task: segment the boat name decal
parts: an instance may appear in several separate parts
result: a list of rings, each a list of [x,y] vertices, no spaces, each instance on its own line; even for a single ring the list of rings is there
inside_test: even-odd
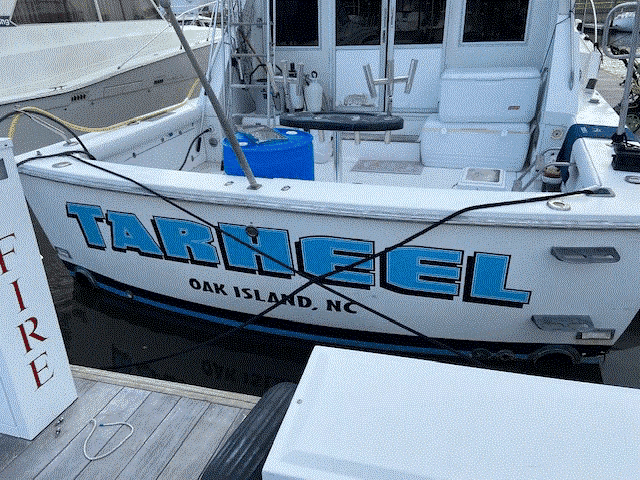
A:
[[[311,275],[320,276],[355,262],[375,253],[374,242],[367,240],[326,236],[306,236],[292,243],[288,230],[220,223],[214,228],[198,222],[183,219],[155,216],[151,220],[154,236],[133,213],[107,210],[105,214],[100,206],[67,202],[67,216],[77,220],[88,248],[106,250],[107,246],[99,225],[103,223],[108,225],[111,236],[109,248],[117,252],[133,251],[142,256],[207,266],[251,274],[283,278],[293,278],[294,256],[297,269]],[[510,307],[521,308],[530,301],[531,291],[507,288],[510,255],[485,252],[476,252],[467,256],[466,270],[463,278],[464,251],[422,246],[409,245],[396,248],[380,256],[380,272],[376,275],[374,260],[369,259],[351,270],[341,271],[323,280],[325,284],[364,289],[375,287],[377,277],[382,288],[402,294],[452,300],[462,294],[462,301]],[[247,288],[233,287],[190,278],[190,288],[212,291],[226,295],[232,293],[239,298],[260,298],[260,293]],[[272,258],[257,253],[229,235],[258,249]],[[266,298],[276,294],[270,291]]]

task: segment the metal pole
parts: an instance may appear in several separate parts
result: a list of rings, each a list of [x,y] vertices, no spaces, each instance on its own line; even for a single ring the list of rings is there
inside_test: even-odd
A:
[[[171,4],[170,0],[160,0],[160,4],[166,11],[169,17],[169,20],[175,31],[204,89],[212,105],[225,134],[228,139],[242,169],[250,184],[249,188],[254,190],[262,187],[256,180],[235,135],[235,131],[231,123],[227,119],[222,107],[217,98],[198,63],[183,33],[171,8]]]
[[[627,72],[624,85],[623,97],[622,98],[619,123],[616,133],[617,138],[622,138],[625,131],[625,127],[629,104],[629,95],[631,90],[633,74],[635,66],[636,51],[639,41],[640,19],[640,2],[636,2],[636,8],[634,22],[630,44],[630,48],[628,60]]]

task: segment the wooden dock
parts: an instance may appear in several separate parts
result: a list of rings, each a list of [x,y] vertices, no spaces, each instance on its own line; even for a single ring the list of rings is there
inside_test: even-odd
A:
[[[0,479],[12,480],[131,479],[141,480],[152,479],[198,479],[213,455],[246,416],[260,398],[251,396],[103,371],[83,367],[71,366],[79,398],[59,418],[47,427],[32,442],[0,434]],[[94,417],[98,423],[127,422],[134,427],[133,435],[111,454],[99,460],[88,461],[83,452],[83,445],[92,428],[89,422]],[[131,430],[125,426],[97,427],[87,445],[87,452],[91,457],[107,452],[119,443]]]

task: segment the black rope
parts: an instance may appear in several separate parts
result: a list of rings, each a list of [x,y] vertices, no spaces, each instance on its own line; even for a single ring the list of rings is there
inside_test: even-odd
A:
[[[518,200],[470,206],[457,211],[442,219],[405,240],[383,250],[344,267],[338,267],[334,270],[310,280],[290,293],[288,297],[292,297],[304,290],[318,279],[323,279],[339,272],[353,268],[362,263],[370,260],[401,246],[456,217],[473,210],[537,202],[555,199],[578,194],[594,194],[590,189],[554,195]],[[122,366],[105,367],[104,370],[118,370],[142,366],[176,357],[204,347],[214,343],[246,327],[267,314],[285,302],[287,297],[283,297],[282,299],[244,322],[210,339],[178,352],[155,358]],[[456,355],[479,367],[487,366],[475,357],[469,356],[447,345],[397,321],[392,318],[342,294],[323,284],[319,284],[329,291],[377,315],[393,324],[414,334],[422,339]]]
[[[77,157],[73,156],[76,154],[86,154],[86,152],[82,150],[69,150],[71,151],[66,151],[50,154],[34,156],[20,161],[15,165],[18,167],[30,161],[35,160],[51,158],[64,156],[68,156],[77,160]]]
[[[210,132],[213,129],[209,128],[208,128],[196,135],[192,141],[191,142],[188,148],[183,162],[179,168],[178,167],[178,171],[181,171],[187,163],[190,152],[192,148],[195,143],[199,138],[206,133]]]
[[[223,335],[215,337],[199,345],[204,346],[232,333],[243,329],[247,326],[262,318],[276,308],[286,302],[290,298],[315,283],[331,293],[378,316],[434,345],[466,360],[471,361],[478,366],[483,366],[480,362],[452,348],[447,345],[395,320],[387,315],[380,312],[330,287],[322,282],[326,278],[337,273],[354,267],[369,260],[365,258],[351,265],[345,266],[319,276],[315,276],[303,271],[298,270],[291,266],[247,243],[234,235],[219,228],[213,224],[176,203],[167,197],[151,188],[131,178],[77,157],[72,154],[67,155],[82,163],[120,178],[131,182],[166,202],[209,226],[245,246],[308,280],[305,284],[299,287],[287,296],[283,297],[268,308],[239,325],[235,326]],[[165,359],[165,357],[160,358],[120,367],[105,367],[104,370],[115,369],[122,369],[134,366],[139,366]],[[170,358],[186,353],[181,351],[170,355],[166,358]],[[21,163],[42,158],[37,156],[22,161]],[[370,259],[378,258],[379,254],[373,254]]]

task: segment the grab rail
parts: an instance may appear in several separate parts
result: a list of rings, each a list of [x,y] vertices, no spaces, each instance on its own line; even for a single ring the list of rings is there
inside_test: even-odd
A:
[[[633,73],[635,66],[636,51],[640,40],[639,32],[640,28],[640,2],[627,2],[618,5],[610,10],[606,18],[603,30],[603,50],[606,55],[613,59],[627,59],[628,61],[623,93],[619,115],[619,124],[616,133],[616,138],[622,139],[625,132],[625,126],[629,105],[629,95],[631,90]],[[635,7],[635,14],[629,50],[629,54],[614,54],[611,50],[609,44],[609,34],[614,13],[630,7]]]

